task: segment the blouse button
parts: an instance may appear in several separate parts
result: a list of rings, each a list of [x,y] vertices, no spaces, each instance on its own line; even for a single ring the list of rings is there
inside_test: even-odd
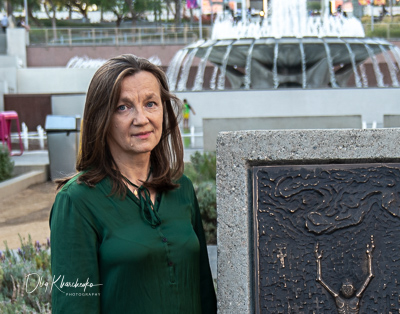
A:
[[[163,243],[167,242],[167,238],[163,237],[162,240],[162,242],[165,242]]]
[[[168,266],[173,266],[173,262],[169,261],[168,264]]]

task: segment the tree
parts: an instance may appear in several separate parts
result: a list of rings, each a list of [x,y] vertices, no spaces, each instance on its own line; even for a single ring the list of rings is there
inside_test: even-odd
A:
[[[34,18],[33,12],[40,10],[40,4],[41,0],[27,0],[28,14],[29,20],[36,24],[37,26],[41,26],[40,22],[39,21],[35,16]],[[24,0],[6,0],[8,1],[3,1],[3,3],[6,3],[7,9],[7,14],[9,15],[13,15],[14,8],[15,9],[23,9],[24,7]]]
[[[129,8],[125,1],[123,0],[100,0],[99,5],[100,6],[102,11],[109,11],[113,12],[117,19],[116,24],[118,28],[122,22],[127,16],[129,12]]]
[[[36,12],[40,10],[40,1],[42,0],[29,0],[27,1],[28,9],[28,13],[29,21],[31,21],[30,24],[34,24],[39,27],[42,26],[42,25],[39,20],[33,14],[33,12]]]
[[[13,15],[13,2],[15,1],[9,0],[6,1],[7,5],[7,15],[9,16]]]
[[[57,39],[56,22],[56,13],[57,5],[54,0],[44,0],[43,3],[43,4],[46,14],[51,21],[53,30],[53,39],[55,40]]]
[[[175,4],[175,21],[176,25],[180,26],[181,24],[181,8],[182,8],[181,4],[182,0],[174,0]]]
[[[162,4],[160,0],[152,0],[149,2],[149,6],[148,8],[153,11],[155,17],[155,21],[157,22],[161,20],[162,6]]]
[[[136,23],[139,18],[145,11],[149,9],[149,0],[124,0],[127,5],[129,9],[130,15],[132,19],[132,25],[136,25]]]
[[[88,19],[87,15],[89,7],[94,4],[98,5],[102,2],[106,2],[108,1],[100,0],[89,0],[85,1],[75,0],[64,0],[62,4],[66,7],[70,9],[70,15],[73,11],[75,12],[79,12],[87,22],[89,20]],[[115,1],[111,1],[109,2],[113,2]]]
[[[132,24],[135,25],[138,19],[144,12],[150,8],[150,2],[155,0],[133,0],[135,1],[129,0],[100,0],[99,5],[103,11],[112,11],[117,18],[116,24],[118,28],[124,19],[130,17],[132,20]]]

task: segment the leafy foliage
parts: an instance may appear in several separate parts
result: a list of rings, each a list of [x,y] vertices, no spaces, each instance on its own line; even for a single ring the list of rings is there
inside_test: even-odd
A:
[[[14,168],[14,163],[10,158],[8,149],[4,146],[0,144],[0,182],[8,179],[12,177],[12,173]]]
[[[5,241],[6,249],[4,253],[0,251],[0,313],[51,313],[51,289],[50,252],[49,254],[50,243],[42,245],[37,241],[33,244],[30,235],[27,241],[20,237],[21,245],[17,252],[10,250]]]
[[[309,10],[316,11],[320,11],[321,9],[321,3],[319,2],[312,2],[308,1],[307,4],[307,9]]]
[[[215,153],[202,153],[197,152],[191,156],[191,163],[187,163],[185,166],[185,175],[192,180],[197,196],[202,217],[207,244],[216,244],[217,230],[216,194],[216,157]]]

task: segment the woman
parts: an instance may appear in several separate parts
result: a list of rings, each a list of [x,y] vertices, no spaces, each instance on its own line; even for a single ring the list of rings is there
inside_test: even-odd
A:
[[[53,281],[52,292],[52,305],[53,313],[201,313],[216,313],[216,301],[199,210],[196,197],[190,180],[183,175],[183,150],[176,113],[180,112],[178,99],[169,92],[165,75],[159,68],[148,61],[131,55],[122,55],[106,62],[94,75],[87,94],[82,131],[81,153],[77,163],[78,175],[62,180],[50,217],[52,251],[51,255]]]

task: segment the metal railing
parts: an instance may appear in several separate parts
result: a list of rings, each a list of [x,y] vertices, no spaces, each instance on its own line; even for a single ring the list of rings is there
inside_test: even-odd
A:
[[[86,45],[93,46],[114,45],[112,46],[127,45],[176,44],[187,44],[196,41],[199,37],[199,28],[191,28],[188,26],[178,27],[172,26],[147,27],[125,28],[58,28],[54,29],[50,28],[31,29],[29,33],[31,47],[37,45],[44,46],[69,46]],[[206,38],[211,35],[211,31],[209,27],[203,27],[203,36]]]
[[[43,128],[39,124],[36,131],[29,131],[25,123],[22,121],[21,128],[21,133],[19,134],[15,132],[11,134],[11,139],[12,143],[18,143],[20,136],[22,140],[25,150],[29,150],[29,145],[31,141],[37,142],[40,149],[44,149],[46,146],[45,142],[47,142],[47,134]],[[203,148],[202,140],[203,138],[203,134],[202,130],[195,131],[195,127],[192,125],[188,131],[181,131],[181,135],[184,142],[185,148]]]
[[[367,37],[377,37],[389,39],[400,39],[400,23],[389,23],[377,22],[379,23],[369,24],[363,24],[364,30]]]

